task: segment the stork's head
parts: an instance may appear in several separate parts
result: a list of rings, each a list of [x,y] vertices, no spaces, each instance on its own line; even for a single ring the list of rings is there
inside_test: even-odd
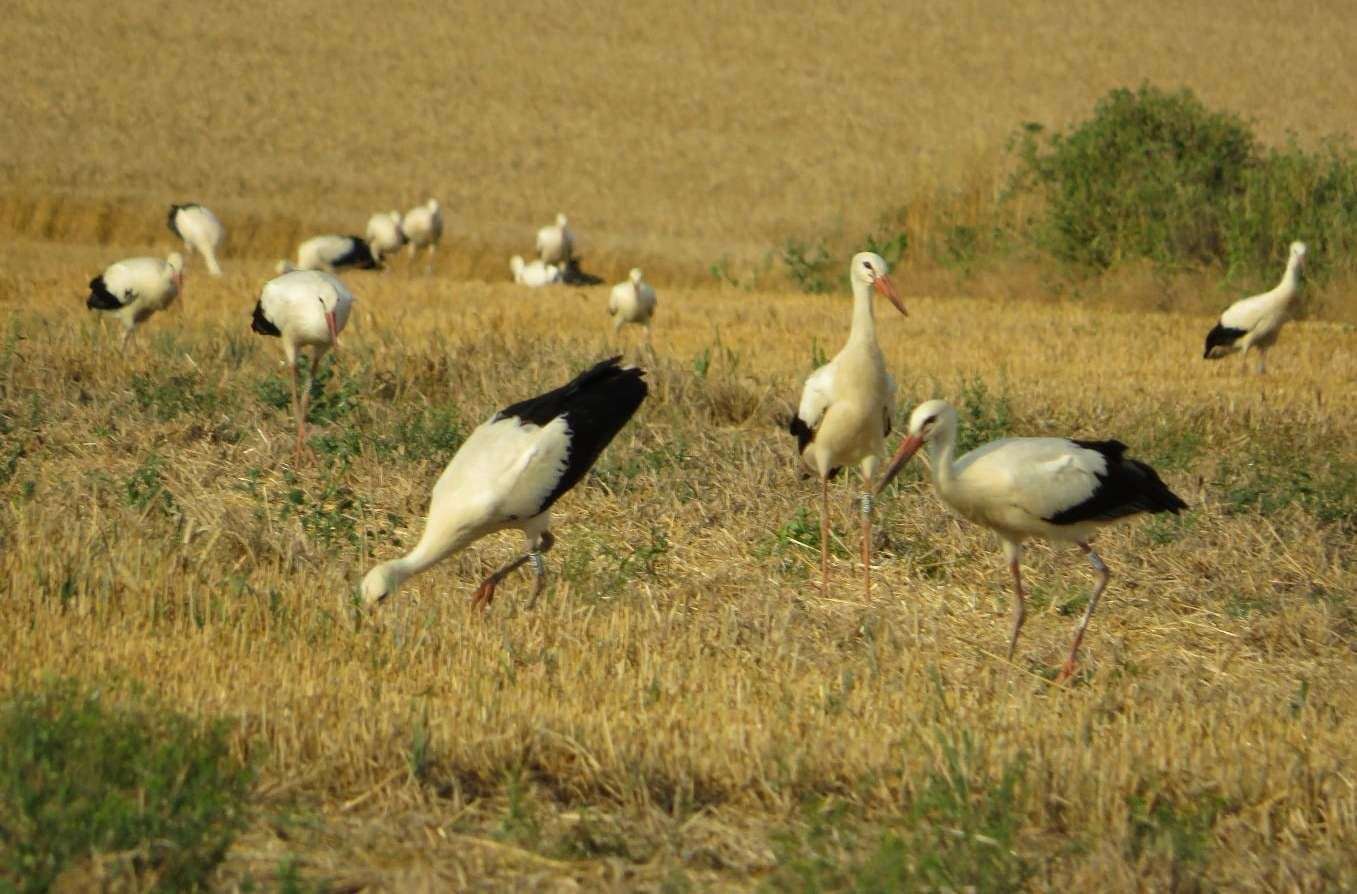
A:
[[[556,216],[556,224],[558,227],[565,228],[567,225],[567,216],[563,213],[558,213]]]
[[[957,413],[946,401],[934,399],[920,404],[911,414],[906,436],[876,486],[878,493],[891,481],[920,448],[927,444],[955,443],[955,435],[957,428]]]
[[[440,207],[439,201],[431,197],[427,199],[426,207],[432,212],[437,212]]]
[[[642,270],[639,268],[632,268],[629,273],[629,280],[634,285],[638,285],[642,282],[643,276]]]
[[[1289,263],[1297,265],[1303,265],[1306,259],[1308,249],[1305,243],[1300,241],[1295,241],[1291,243],[1289,251]]]
[[[510,258],[509,265],[511,270],[516,276],[520,274],[524,268],[525,264],[523,257],[519,255],[515,255]]]
[[[903,315],[908,314],[889,276],[888,265],[882,257],[872,252],[861,252],[854,256],[850,265],[850,280],[856,284],[861,284],[874,289],[889,300]]]
[[[370,570],[364,578],[361,587],[361,595],[364,606],[369,608],[377,606],[395,593],[402,581],[393,564],[388,562],[377,566]]]

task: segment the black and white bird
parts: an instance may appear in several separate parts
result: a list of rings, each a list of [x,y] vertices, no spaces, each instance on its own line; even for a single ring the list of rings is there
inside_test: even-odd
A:
[[[195,203],[171,204],[166,222],[170,230],[183,241],[186,253],[190,256],[196,251],[202,255],[211,276],[218,277],[222,273],[216,255],[226,237],[224,227],[210,209]]]
[[[402,228],[402,215],[395,210],[388,212],[379,212],[371,216],[366,228],[365,237],[370,249],[378,261],[384,261],[386,256],[395,254],[406,244],[407,239]]]
[[[274,278],[265,285],[254,309],[251,328],[257,333],[280,338],[291,375],[293,407],[297,423],[296,453],[300,457],[305,445],[305,423],[311,386],[320,359],[327,350],[338,347],[338,337],[346,325],[354,299],[348,288],[333,274],[320,271],[291,271]],[[305,346],[313,349],[310,367],[304,387],[299,386],[299,353]]]
[[[1218,359],[1238,351],[1246,355],[1250,348],[1256,348],[1258,353],[1257,373],[1265,373],[1265,352],[1277,341],[1281,328],[1291,315],[1294,301],[1300,290],[1307,251],[1305,243],[1297,241],[1290,244],[1288,262],[1281,280],[1271,291],[1237,301],[1224,311],[1213,329],[1206,335],[1204,358]]]
[[[1098,577],[1061,672],[1062,681],[1073,673],[1077,653],[1095,607],[1109,580],[1110,571],[1089,543],[1099,528],[1139,513],[1180,512],[1187,504],[1172,492],[1149,465],[1125,456],[1127,446],[1118,441],[1084,441],[1053,437],[1006,438],[981,446],[954,460],[958,428],[957,413],[945,400],[930,400],[918,406],[911,415],[908,432],[878,486],[879,491],[922,446],[926,450],[936,491],[953,514],[994,531],[1001,539],[1013,578],[1015,600],[1008,656],[1011,660],[1026,613],[1020,567],[1024,541],[1034,537],[1076,544],[1088,557]]]
[[[796,439],[801,462],[821,480],[821,592],[828,595],[830,532],[828,483],[843,466],[858,463],[864,486],[859,498],[862,534],[861,553],[863,565],[865,598],[871,599],[871,532],[874,477],[885,450],[885,437],[889,434],[897,384],[887,371],[876,333],[872,295],[879,292],[903,314],[907,312],[888,274],[887,263],[876,253],[862,252],[851,258],[849,275],[853,296],[852,320],[847,344],[831,361],[815,370],[806,380],[796,415],[790,420],[789,431]]]
[[[298,245],[296,265],[286,260],[279,263],[277,268],[279,273],[298,271],[320,271],[330,273],[346,268],[369,269],[379,269],[381,264],[364,238],[354,235],[325,234],[311,238]]]
[[[184,258],[176,251],[163,259],[152,257],[136,257],[115,262],[89,282],[90,292],[86,302],[88,308],[111,313],[124,326],[119,348],[124,350],[136,327],[156,312],[170,306],[182,291]]]
[[[410,209],[402,219],[401,226],[409,246],[409,261],[412,265],[419,249],[426,249],[427,269],[431,273],[437,248],[442,236],[444,227],[443,216],[439,202],[433,198],[429,198],[424,204]]]
[[[558,213],[554,224],[540,228],[535,239],[539,259],[546,264],[562,265],[573,257],[574,237],[564,213]]]
[[[372,606],[393,595],[404,581],[490,533],[511,528],[521,530],[527,542],[527,552],[485,578],[473,595],[472,607],[488,608],[500,580],[525,563],[532,563],[537,580],[529,608],[534,605],[546,582],[542,556],[555,542],[550,532],[551,506],[585,476],[603,450],[638,409],[648,392],[643,369],[620,366],[620,356],[596,364],[562,387],[502,409],[470,434],[434,485],[422,539],[409,554],[374,567],[361,582],[363,603]]]

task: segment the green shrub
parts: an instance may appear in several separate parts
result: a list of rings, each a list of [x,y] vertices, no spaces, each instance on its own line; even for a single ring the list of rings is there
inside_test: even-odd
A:
[[[103,872],[138,879],[138,886],[177,891],[202,886],[245,821],[245,803],[253,779],[250,770],[230,754],[226,725],[219,723],[205,725],[138,699],[115,702],[95,692],[84,692],[72,683],[56,683],[12,696],[0,706],[0,889],[43,892],[60,876],[102,856]]]

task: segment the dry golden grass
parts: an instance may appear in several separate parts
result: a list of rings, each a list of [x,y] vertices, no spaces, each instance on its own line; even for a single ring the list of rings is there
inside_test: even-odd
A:
[[[1092,313],[1080,308],[912,298],[912,317],[883,319],[883,343],[907,402],[936,394],[1009,416],[1015,432],[1120,436],[1153,461],[1194,508],[1176,525],[1158,519],[1108,531],[1101,548],[1116,576],[1086,645],[1085,674],[1068,689],[1050,683],[1090,577],[1076,554],[1034,549],[1029,569],[1036,607],[1015,666],[1002,661],[1007,601],[1001,558],[985,533],[950,520],[917,476],[883,501],[878,588],[870,606],[859,601],[848,495],[838,525],[846,551],[834,567],[842,598],[820,599],[813,577],[816,554],[784,534],[816,488],[797,479],[777,415],[791,406],[818,344],[832,352],[846,329],[847,299],[676,289],[663,292],[651,400],[559,512],[552,587],[536,613],[521,610],[527,579],[512,579],[485,620],[466,609],[473,581],[519,548],[516,537],[492,538],[423,576],[375,618],[361,617],[351,601],[362,571],[416,539],[429,489],[447,455],[430,444],[452,413],[462,432],[502,404],[556,382],[609,349],[602,290],[540,293],[392,273],[351,277],[361,307],[328,391],[314,464],[291,468],[289,415],[260,399],[280,379],[277,344],[248,332],[248,312],[264,266],[190,281],[184,308],[152,319],[125,361],[68,288],[102,253],[20,247],[0,259],[53,304],[35,312],[10,303],[0,374],[3,486],[4,687],[52,674],[145,682],[190,713],[237,719],[241,746],[261,761],[260,816],[223,868],[223,881],[268,877],[292,854],[303,877],[389,889],[581,884],[627,890],[679,884],[753,886],[798,850],[780,837],[806,825],[805,804],[828,799],[872,842],[948,764],[946,745],[973,739],[959,766],[982,800],[1003,767],[1026,766],[1012,810],[1032,887],[1131,889],[1202,879],[1227,888],[1312,889],[1356,883],[1350,857],[1357,845],[1352,648],[1357,567],[1349,554],[1357,499],[1357,346],[1350,328],[1305,322],[1287,329],[1266,380],[1196,359],[1207,318]],[[1170,844],[1178,816],[1203,852]],[[843,843],[834,857],[850,867],[862,854]],[[1249,503],[1249,487],[1277,505],[1263,512]]]
[[[519,887],[677,890],[791,885],[812,854],[851,874],[892,829],[920,861],[919,834],[983,851],[987,842],[932,815],[925,835],[910,816],[940,778],[974,785],[961,805],[998,805],[1030,888],[1318,890],[1357,886],[1357,731],[1353,718],[1357,503],[1357,345],[1351,325],[1299,323],[1285,331],[1266,380],[1197,359],[1209,316],[1110,313],[1048,301],[1043,270],[978,289],[1006,300],[953,299],[946,275],[907,270],[911,319],[883,318],[883,340],[903,405],[934,395],[971,402],[993,431],[1120,437],[1158,465],[1192,512],[1110,530],[1100,548],[1115,574],[1073,687],[1050,684],[1090,577],[1077,555],[1035,548],[1028,563],[1034,606],[1015,666],[1004,662],[1007,580],[988,535],[949,519],[916,472],[882,502],[876,599],[860,602],[845,489],[835,599],[820,599],[795,520],[816,489],[798,479],[777,418],[791,407],[816,350],[833,353],[847,328],[845,299],[700,288],[713,262],[754,278],[783,238],[866,231],[885,208],[981,200],[994,186],[1002,140],[1023,119],[1066,124],[1109,88],[1149,79],[1254,117],[1264,138],[1342,131],[1357,75],[1344,61],[1357,17],[1329,9],[1245,2],[1232,10],[1097,1],[1070,14],[1040,3],[863,6],[772,15],[759,6],[469,7],[441,14],[413,2],[345,12],[324,4],[55,5],[18,0],[0,31],[0,121],[0,606],[0,689],[52,675],[143,683],[192,714],[238,720],[238,745],[261,765],[257,818],[222,867],[222,885],[267,881],[291,859],[305,880],[386,890]],[[661,293],[651,399],[559,512],[552,587],[535,613],[520,610],[526,579],[511,579],[486,620],[466,611],[471,585],[519,545],[496,537],[426,574],[374,618],[354,611],[354,588],[366,568],[412,544],[454,420],[461,434],[501,405],[554,384],[611,349],[600,291],[526,294],[502,283],[505,259],[559,208],[573,215],[589,267],[619,278],[638,259]],[[368,212],[440,195],[450,218],[437,277],[352,276],[361,305],[319,412],[316,462],[291,468],[289,415],[267,401],[281,382],[276,343],[248,332],[248,312],[274,260],[312,232],[361,229]],[[113,258],[169,247],[164,205],[192,198],[212,205],[232,233],[221,281],[191,265],[184,306],[151,320],[125,359],[82,302],[84,282]],[[1205,313],[1225,300],[1146,278],[1147,306]],[[1008,802],[994,794],[1006,768],[1022,780]]]

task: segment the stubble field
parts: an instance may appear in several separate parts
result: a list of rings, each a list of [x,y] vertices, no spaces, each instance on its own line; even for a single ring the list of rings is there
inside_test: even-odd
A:
[[[1109,87],[1151,76],[1259,117],[1266,135],[1333,131],[1323,114],[1354,89],[1352,73],[1330,69],[1354,23],[1248,4],[1234,18],[1094,5],[1076,22],[1021,4],[999,17],[981,3],[897,16],[820,12],[772,18],[751,7],[715,19],[642,4],[616,16],[390,7],[382,29],[298,7],[274,14],[243,4],[110,11],[20,3],[0,42],[21,86],[0,96],[10,129],[0,167],[0,655],[0,686],[12,692],[53,674],[120,691],[139,684],[191,716],[232,721],[234,749],[259,767],[250,822],[216,875],[220,887],[316,885],[325,890],[843,888],[1331,890],[1357,885],[1357,725],[1352,716],[1357,578],[1357,336],[1349,324],[1305,320],[1286,329],[1264,379],[1197,358],[1210,317],[927,293],[908,261],[897,277],[912,316],[879,308],[882,347],[901,388],[897,423],[918,399],[948,397],[979,441],[1007,433],[1118,437],[1157,467],[1192,510],[1117,527],[1099,541],[1114,575],[1071,686],[1051,682],[1092,579],[1074,551],[1030,551],[1031,614],[1014,664],[1004,662],[1008,578],[993,540],[946,515],[918,469],[904,474],[879,505],[875,596],[861,600],[850,486],[836,485],[835,597],[818,594],[814,483],[799,480],[781,423],[812,366],[842,344],[849,299],[702,285],[707,266],[724,258],[755,268],[776,240],[829,226],[864,227],[883,207],[978,181],[1017,119],[1068,120]],[[473,583],[520,547],[516,535],[494,536],[424,575],[374,615],[353,602],[363,571],[414,544],[431,484],[463,436],[500,406],[553,385],[613,350],[601,290],[522,291],[500,280],[501,266],[559,206],[578,221],[590,265],[616,279],[640,257],[661,294],[653,356],[622,345],[650,370],[651,398],[558,511],[549,591],[526,612],[527,576],[510,578],[486,618],[466,606]],[[451,217],[437,271],[348,275],[359,306],[314,408],[313,459],[296,466],[279,345],[249,332],[249,312],[274,260],[310,231],[360,229],[368,211],[413,201],[442,195]],[[83,308],[84,283],[112,259],[170,249],[162,205],[191,198],[216,206],[233,237],[218,281],[192,262],[182,305],[152,319],[122,357],[113,332]],[[1288,47],[1305,89],[1220,58]],[[219,72],[210,88],[192,88],[189,74],[204,66]],[[154,55],[141,49],[143,27],[163,41]]]

